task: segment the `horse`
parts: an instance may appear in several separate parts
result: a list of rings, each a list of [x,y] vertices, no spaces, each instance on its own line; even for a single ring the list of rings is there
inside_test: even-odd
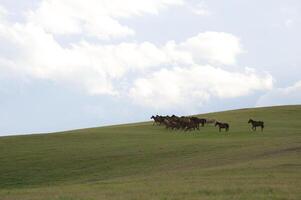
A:
[[[197,128],[199,131],[199,124],[200,126],[200,123],[203,128],[205,123],[206,123],[206,119],[202,119],[195,117],[190,117],[189,119],[196,124],[197,124]]]
[[[188,119],[189,120],[185,123],[184,128],[185,131],[189,131],[197,129],[199,129],[199,123],[196,122],[192,120]]]
[[[200,118],[202,119],[199,119],[199,123],[202,125],[203,128],[204,126],[207,122],[208,121],[204,118]]]
[[[166,129],[172,128],[170,129],[174,130],[176,127],[176,123],[174,121],[166,119],[164,119],[163,124],[164,124]]]
[[[153,125],[157,124],[160,125],[162,124],[165,118],[166,117],[164,117],[157,115],[155,116],[151,116],[151,120],[152,118],[154,120]]]
[[[201,125],[203,128],[206,123],[206,119],[202,118],[195,118],[198,119],[194,122],[198,122],[196,123],[201,124]]]
[[[255,121],[251,119],[249,119],[248,123],[251,123],[252,125],[252,130],[255,131],[256,131],[256,127],[261,127],[261,131],[263,131],[264,127],[264,122],[262,121]]]
[[[222,123],[217,121],[215,124],[215,126],[219,126],[219,132],[221,132],[221,129],[225,129],[227,133],[229,129],[229,124],[227,123]]]
[[[150,119],[153,119],[154,120],[153,124],[154,126],[156,119],[155,121],[156,117],[152,115]]]
[[[215,124],[216,122],[216,120],[214,119],[204,119],[206,120],[206,124],[209,124],[207,125],[211,124]]]

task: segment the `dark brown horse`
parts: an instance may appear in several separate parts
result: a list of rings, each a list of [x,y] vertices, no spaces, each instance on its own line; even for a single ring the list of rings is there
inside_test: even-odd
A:
[[[199,129],[199,128],[200,123],[203,128],[206,122],[206,119],[194,117],[190,117],[190,120],[195,123],[197,124],[197,129]]]
[[[229,127],[230,127],[228,123],[222,123],[217,121],[215,124],[215,126],[218,126],[219,128],[219,132],[221,132],[221,129],[225,129],[226,133],[227,132],[229,131]]]
[[[165,118],[163,116],[159,116],[158,115],[154,116],[151,116],[151,119],[155,120],[154,121],[153,125],[157,124],[160,125],[162,124]]]
[[[255,121],[251,119],[249,119],[248,123],[251,123],[252,125],[252,130],[255,131],[256,131],[256,127],[261,127],[261,131],[263,131],[264,127],[264,122],[262,121]]]

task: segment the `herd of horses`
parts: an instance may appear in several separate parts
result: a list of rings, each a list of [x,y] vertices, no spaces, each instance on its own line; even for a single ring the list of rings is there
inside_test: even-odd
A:
[[[183,116],[179,117],[175,115],[169,116],[163,116],[157,115],[150,118],[154,120],[153,126],[154,125],[162,125],[166,127],[166,129],[179,130],[189,131],[194,130],[199,130],[200,128],[205,126],[205,124],[214,124],[215,127],[218,127],[220,133],[223,129],[227,132],[228,132],[230,127],[229,123],[220,122],[214,119],[201,118],[195,117],[189,117]],[[250,119],[249,119],[248,123],[251,124],[252,127],[251,127],[253,131],[256,131],[256,127],[260,127],[262,132],[264,128],[264,122],[262,121],[257,121]]]

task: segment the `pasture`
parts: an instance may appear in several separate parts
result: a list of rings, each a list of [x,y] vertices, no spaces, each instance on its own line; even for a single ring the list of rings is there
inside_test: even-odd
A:
[[[301,199],[301,106],[281,106],[274,107],[238,110],[200,115],[200,117],[207,117],[229,122],[231,127],[229,132],[219,132],[217,127],[206,125],[199,130],[186,132],[182,131],[168,130],[161,126],[154,126],[150,122],[86,129],[50,134],[4,137],[0,137],[0,200],[97,200],[101,199],[114,200],[128,199],[135,200],[149,199],[168,200],[192,200],[196,199],[209,200],[240,200],[286,199],[297,200]],[[252,132],[251,127],[247,122],[251,118],[265,121],[265,131]]]

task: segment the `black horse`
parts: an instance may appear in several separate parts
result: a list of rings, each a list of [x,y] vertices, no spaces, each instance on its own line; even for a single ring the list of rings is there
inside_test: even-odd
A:
[[[264,122],[262,121],[255,121],[251,119],[249,119],[248,123],[251,123],[252,125],[252,130],[255,131],[256,131],[256,127],[261,127],[261,131],[263,131],[264,127]]]
[[[228,123],[225,123],[217,122],[216,121],[215,126],[219,126],[219,132],[221,132],[221,129],[225,129],[227,133],[229,129],[229,127],[230,127]]]

